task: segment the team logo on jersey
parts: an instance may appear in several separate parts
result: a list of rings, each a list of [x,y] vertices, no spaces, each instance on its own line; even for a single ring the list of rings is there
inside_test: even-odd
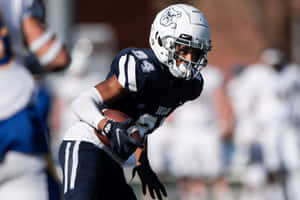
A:
[[[174,9],[174,8],[170,8],[168,9],[163,13],[161,18],[160,21],[161,25],[165,26],[169,26],[173,24],[175,24],[175,22],[176,18],[180,18],[182,15],[182,13],[181,12]]]
[[[146,60],[144,60],[141,65],[142,71],[145,73],[150,73],[151,71],[155,71],[155,68],[153,64]]]
[[[148,58],[147,54],[142,51],[138,50],[133,50],[132,52],[137,58],[142,60],[147,59],[148,59]]]
[[[172,108],[165,107],[161,106],[159,106],[155,114],[158,115],[162,116],[166,116],[169,115],[169,114],[172,110]]]

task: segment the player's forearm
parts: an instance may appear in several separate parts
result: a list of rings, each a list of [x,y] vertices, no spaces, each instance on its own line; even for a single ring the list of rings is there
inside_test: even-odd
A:
[[[102,130],[104,125],[105,125],[106,120],[101,111],[101,108],[105,107],[101,96],[97,89],[93,87],[91,87],[91,88],[84,92],[73,101],[71,105],[71,108],[74,113],[80,120],[85,122],[91,126],[99,130]]]
[[[135,150],[136,165],[140,165],[141,164],[140,159],[143,152],[143,149],[141,148],[137,148],[136,152]]]
[[[26,42],[30,50],[38,59],[41,65],[45,71],[58,71],[66,68],[70,62],[70,58],[65,46],[63,44],[56,36],[34,17],[30,16],[23,20],[23,30]]]
[[[147,155],[147,139],[146,137],[144,144],[144,148],[137,148],[136,152],[135,150],[136,165],[145,164],[149,164],[148,158]]]

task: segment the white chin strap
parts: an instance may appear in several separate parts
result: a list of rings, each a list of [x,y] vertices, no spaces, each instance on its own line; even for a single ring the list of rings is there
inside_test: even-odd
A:
[[[190,70],[188,70],[188,65],[190,64],[186,63],[183,63],[178,66],[177,67],[176,62],[174,62],[173,65],[169,66],[169,70],[174,77],[189,80],[192,78],[192,74]]]

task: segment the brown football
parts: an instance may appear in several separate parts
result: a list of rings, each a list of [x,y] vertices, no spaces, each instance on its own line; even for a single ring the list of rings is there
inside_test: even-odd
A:
[[[108,119],[112,120],[116,122],[120,122],[124,121],[130,117],[126,114],[120,111],[112,109],[105,109],[103,112],[104,116]],[[96,131],[98,137],[105,145],[110,146],[110,142],[109,142],[108,138],[101,134]],[[138,131],[136,131],[131,134],[131,135],[134,139],[139,140],[137,141],[141,140],[141,138]]]

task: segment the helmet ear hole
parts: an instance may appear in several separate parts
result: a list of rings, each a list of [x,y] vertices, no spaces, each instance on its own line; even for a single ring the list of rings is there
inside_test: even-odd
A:
[[[161,47],[162,46],[162,42],[160,37],[158,37],[158,43]]]
[[[155,33],[155,39],[158,40],[158,44],[161,46],[162,46],[162,42],[161,39],[158,34],[159,34],[158,31]]]

